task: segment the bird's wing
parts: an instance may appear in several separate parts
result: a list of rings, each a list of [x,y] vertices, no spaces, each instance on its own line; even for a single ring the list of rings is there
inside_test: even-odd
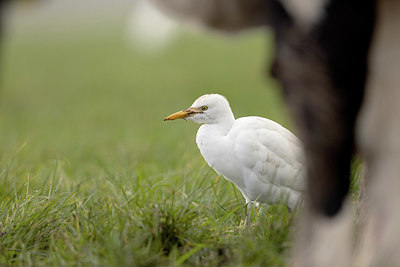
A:
[[[300,141],[288,130],[277,123],[267,119],[259,117],[244,117],[235,121],[234,125],[228,135],[234,142],[234,150],[238,159],[243,165],[257,175],[260,180],[264,182],[286,187],[299,191],[304,191],[305,187],[303,173],[303,150]]]

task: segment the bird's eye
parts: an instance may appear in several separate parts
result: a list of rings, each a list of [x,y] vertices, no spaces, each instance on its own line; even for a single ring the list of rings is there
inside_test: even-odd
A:
[[[202,106],[201,109],[203,111],[205,111],[209,108],[206,106]]]

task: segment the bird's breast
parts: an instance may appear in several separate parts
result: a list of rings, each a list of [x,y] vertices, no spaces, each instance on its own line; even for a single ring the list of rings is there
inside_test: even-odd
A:
[[[196,141],[199,149],[202,155],[210,167],[212,167],[218,174],[223,176],[227,179],[239,186],[243,185],[242,176],[242,170],[239,163],[235,153],[234,153],[232,140],[231,140],[225,135],[211,134],[206,131],[201,131],[201,127],[196,137]]]

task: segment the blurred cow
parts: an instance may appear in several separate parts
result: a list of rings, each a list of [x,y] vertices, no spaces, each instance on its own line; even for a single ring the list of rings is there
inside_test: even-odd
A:
[[[276,46],[272,73],[282,84],[287,102],[306,148],[308,173],[308,187],[307,204],[303,213],[290,264],[297,266],[400,266],[400,163],[400,33],[400,1],[396,0],[205,0],[153,0],[160,8],[173,15],[225,31],[235,31],[260,26],[270,26],[274,29]],[[350,206],[345,204],[349,188],[350,164],[357,145],[367,164],[366,215],[356,248],[353,247],[353,214]]]

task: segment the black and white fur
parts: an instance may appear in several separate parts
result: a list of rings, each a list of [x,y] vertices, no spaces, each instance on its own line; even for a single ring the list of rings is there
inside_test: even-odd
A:
[[[166,11],[219,30],[234,31],[260,26],[271,26],[274,31],[276,45],[275,58],[271,72],[282,83],[284,94],[306,149],[308,176],[307,204],[300,223],[300,227],[290,264],[297,266],[400,266],[400,158],[400,57],[400,1],[395,0],[182,0],[152,0]],[[353,212],[346,203],[349,187],[350,165],[356,146],[366,161],[367,168],[365,218],[356,249],[353,245]]]

